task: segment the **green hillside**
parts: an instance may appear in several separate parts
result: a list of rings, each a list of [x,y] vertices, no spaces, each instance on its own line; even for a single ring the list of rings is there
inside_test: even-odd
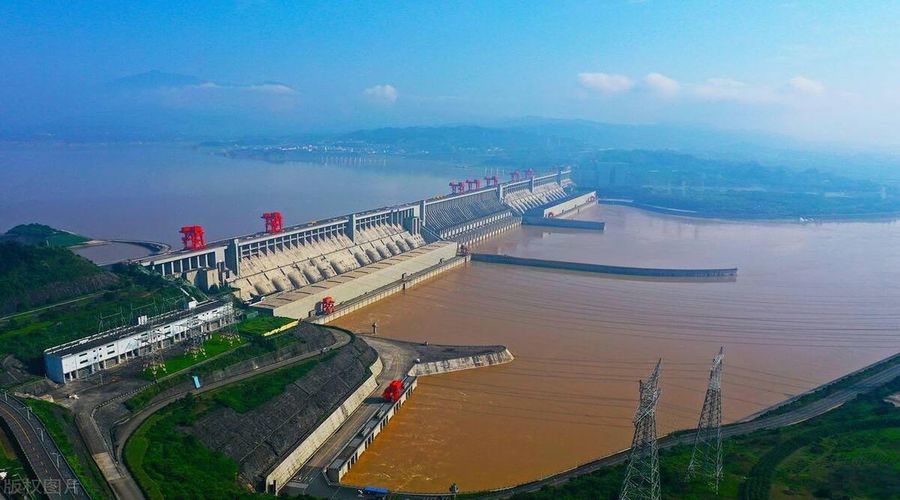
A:
[[[6,232],[1,239],[14,241],[25,244],[36,245],[62,247],[69,247],[89,242],[90,238],[65,231],[59,230],[46,225],[34,223],[18,225]]]

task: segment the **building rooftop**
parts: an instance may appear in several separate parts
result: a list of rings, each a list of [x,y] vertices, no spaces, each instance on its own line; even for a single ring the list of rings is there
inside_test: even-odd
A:
[[[228,300],[214,300],[202,303],[191,309],[183,309],[148,318],[147,323],[138,325],[128,325],[115,328],[53,347],[45,350],[45,354],[61,357],[74,354],[97,347],[118,339],[138,335],[149,331],[159,326],[175,322],[205,312],[211,311],[228,304]]]

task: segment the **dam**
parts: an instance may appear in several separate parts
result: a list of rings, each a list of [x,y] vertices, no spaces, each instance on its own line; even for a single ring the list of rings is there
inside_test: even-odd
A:
[[[452,193],[401,205],[379,208],[287,227],[281,212],[267,212],[262,215],[265,231],[207,243],[204,229],[200,226],[181,227],[183,249],[156,254],[133,261],[167,277],[180,277],[207,291],[227,287],[239,298],[261,313],[323,323],[448,270],[465,261],[464,254],[469,246],[520,225],[525,213],[566,212],[596,202],[596,193],[575,191],[569,168],[559,168],[554,172],[538,176],[529,169],[524,178],[516,171],[506,183],[494,176],[477,179],[451,183]]]

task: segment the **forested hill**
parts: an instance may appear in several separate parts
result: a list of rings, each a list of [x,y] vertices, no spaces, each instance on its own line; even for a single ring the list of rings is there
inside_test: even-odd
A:
[[[77,245],[90,241],[90,238],[54,228],[43,224],[30,223],[18,225],[7,231],[4,235],[0,235],[0,241],[15,241],[26,244],[66,247]]]
[[[116,282],[117,278],[89,261],[64,248],[43,246],[24,245],[14,241],[2,241],[0,245],[0,315],[8,314],[98,290]]]

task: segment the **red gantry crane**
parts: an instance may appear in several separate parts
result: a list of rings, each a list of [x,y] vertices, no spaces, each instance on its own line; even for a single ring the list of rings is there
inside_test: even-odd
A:
[[[261,218],[265,220],[265,231],[270,234],[274,234],[282,232],[283,228],[283,218],[281,212],[275,211],[277,212],[268,212],[263,214]]]
[[[192,226],[183,226],[180,230],[180,234],[182,234],[182,240],[185,250],[200,250],[206,248],[204,232],[203,227],[198,225]]]

